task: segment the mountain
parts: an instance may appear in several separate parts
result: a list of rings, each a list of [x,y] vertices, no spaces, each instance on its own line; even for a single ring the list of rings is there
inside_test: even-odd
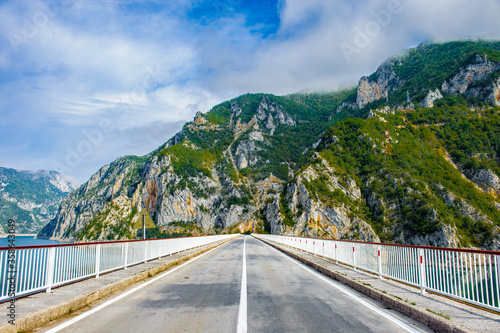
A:
[[[6,227],[8,219],[14,219],[16,222],[16,232],[23,233],[36,234],[54,217],[61,202],[68,192],[72,191],[75,187],[65,176],[53,171],[26,171],[0,167],[0,218],[1,224],[0,233],[7,231]]]
[[[248,94],[220,104],[206,114],[198,113],[193,121],[186,124],[181,132],[156,150],[143,157],[125,156],[101,168],[90,180],[68,196],[62,203],[55,219],[40,232],[39,237],[90,239],[113,239],[133,236],[131,226],[139,211],[145,207],[161,229],[174,234],[189,228],[190,233],[209,232],[219,232],[238,225],[243,221],[250,226],[257,221],[256,215],[261,205],[267,198],[267,191],[281,192],[283,186],[306,161],[314,143],[319,140],[321,133],[339,120],[353,115],[346,112],[335,114],[335,109],[344,98],[355,90],[323,95],[306,95],[282,97],[263,94]]]
[[[216,106],[206,114],[200,113],[169,141],[145,157],[125,156],[100,169],[90,180],[64,199],[55,218],[41,231],[40,236],[67,239],[113,239],[134,237],[131,223],[141,209],[146,208],[159,227],[155,234],[169,235],[211,233],[238,230],[424,245],[500,249],[500,106],[500,42],[480,42],[425,43],[383,63],[372,75],[361,78],[357,87],[331,94],[296,94],[285,96],[262,94],[247,94]]]
[[[407,51],[404,56],[389,59],[378,68],[373,74],[361,78],[355,93],[342,103],[342,108],[364,109],[373,109],[383,105],[399,106],[412,103],[420,107],[431,107],[434,100],[444,97],[441,94],[460,95],[465,96],[471,104],[480,104],[484,102],[493,105],[499,105],[498,93],[499,83],[500,42],[450,42],[441,44],[424,43],[413,49]]]

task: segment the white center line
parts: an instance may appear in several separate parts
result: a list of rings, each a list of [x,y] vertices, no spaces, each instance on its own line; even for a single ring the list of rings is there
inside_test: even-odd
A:
[[[247,237],[245,236],[243,247],[242,273],[241,291],[240,296],[240,302],[238,316],[237,333],[247,333],[247,283],[246,260],[246,253],[245,246]]]
[[[406,331],[414,333],[420,332],[417,330],[393,316],[378,308],[364,300],[340,285],[329,278],[300,262],[290,257],[272,246],[269,245],[272,249],[278,253],[301,267],[305,270],[312,274],[336,288],[350,297],[360,303],[399,326]]]

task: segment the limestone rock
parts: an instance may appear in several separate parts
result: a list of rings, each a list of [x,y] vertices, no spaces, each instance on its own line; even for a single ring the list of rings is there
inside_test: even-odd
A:
[[[473,87],[468,89],[465,94],[468,97],[474,97],[484,101],[493,105],[500,106],[500,77],[495,81],[494,81],[489,85],[485,87]]]
[[[248,165],[247,159],[246,159],[245,155],[240,155],[239,159],[238,160],[237,167],[240,169],[246,168]]]
[[[493,191],[500,193],[500,180],[498,176],[492,170],[488,169],[481,169],[479,170],[462,170],[465,176],[477,185],[487,192]]]
[[[362,108],[369,103],[383,98],[387,98],[389,93],[400,88],[405,82],[397,76],[393,69],[393,62],[387,62],[378,68],[375,74],[375,78],[373,79],[369,77],[362,77],[359,82],[357,90],[357,95],[356,104],[358,108]]]
[[[197,112],[194,119],[194,123],[198,125],[200,125],[208,123],[208,120],[203,116],[201,112]]]
[[[488,85],[476,84],[477,83],[488,79],[491,74],[500,70],[500,64],[497,63],[490,60],[487,55],[483,55],[477,54],[471,63],[460,68],[455,76],[442,84],[442,91],[449,94],[461,94],[467,97],[475,97],[495,105],[500,106],[500,77]]]
[[[235,123],[238,117],[242,112],[241,108],[239,107],[238,103],[234,102],[232,102],[230,106],[232,111],[231,119],[231,123]]]
[[[316,194],[309,191],[305,184],[326,174],[328,178],[327,186],[331,190],[339,189],[354,200],[361,200],[361,191],[353,179],[349,177],[346,181],[347,186],[341,185],[338,178],[334,174],[334,169],[319,155],[315,155],[322,162],[314,167],[310,166],[299,174],[286,188],[285,203],[281,202],[282,198],[277,196],[265,207],[264,212],[266,219],[270,224],[271,232],[290,235],[319,236],[333,238],[356,239],[367,241],[380,241],[370,225],[352,213],[348,207],[341,203],[335,204],[324,202]],[[294,226],[284,225],[284,217],[280,209],[280,205],[287,205],[293,216]]]
[[[36,171],[20,170],[0,167],[0,233],[7,231],[7,223],[10,218],[16,220],[16,233],[37,233],[48,223],[55,217],[59,206],[64,197],[70,192],[76,188],[67,177],[57,172],[40,170]]]
[[[260,142],[264,140],[262,133],[258,131],[253,131],[249,133],[248,140],[241,141],[237,146],[234,152],[234,155],[237,160],[237,165],[239,169],[245,168],[249,165],[255,165],[260,159],[258,152],[262,150],[255,142]]]
[[[429,108],[434,107],[434,102],[439,99],[444,98],[439,90],[439,89],[434,90],[436,91],[431,91],[430,89],[426,97],[421,101],[420,105],[425,108]]]
[[[356,103],[342,102],[337,108],[335,112],[336,113],[338,113],[344,111],[355,109],[358,107]]]
[[[499,64],[492,62],[485,54],[484,56],[477,54],[471,63],[459,69],[458,73],[451,79],[449,81],[445,81],[442,85],[442,90],[449,94],[464,94],[472,83],[485,79],[493,72],[499,69]]]
[[[282,125],[292,126],[296,126],[296,122],[286,113],[284,113],[283,108],[275,102],[270,100],[266,95],[262,100],[257,109],[257,119],[263,120],[267,118],[266,123],[266,127],[270,130],[271,134],[273,134],[277,126]]]

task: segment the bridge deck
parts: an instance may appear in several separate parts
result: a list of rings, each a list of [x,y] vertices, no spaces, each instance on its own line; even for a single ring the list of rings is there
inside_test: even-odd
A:
[[[305,269],[303,265],[291,260],[275,249],[252,237],[245,236],[224,245],[127,296],[113,303],[101,303],[96,312],[84,318],[76,316],[72,318],[75,322],[65,328],[58,322],[47,327],[49,333],[54,328],[62,332],[137,332],[146,328],[150,332],[310,332],[401,332],[406,326],[412,333],[419,324],[399,314],[394,315],[380,310],[371,300],[359,295],[354,298],[341,290],[345,287],[334,281],[324,281],[317,272]],[[428,331],[426,327],[419,325],[423,330]]]
[[[248,331],[256,332],[355,331],[401,331],[401,327],[358,301],[354,300],[336,287],[307,271],[272,248],[249,236],[245,242],[243,237],[222,246],[151,284],[62,330],[67,332],[112,331],[122,332],[138,330],[147,327],[149,331],[194,331],[235,332],[239,323],[242,327],[242,269],[243,247],[246,252],[246,322]],[[434,295],[419,296],[418,290],[385,280],[381,281],[375,277],[301,252],[292,250],[301,256],[370,286],[422,307],[450,316],[450,320],[474,331],[497,332],[500,324],[500,316]],[[170,263],[200,250],[196,249],[104,275],[97,279],[92,279],[56,289],[50,294],[41,293],[16,301],[16,322],[20,322],[23,315],[29,317],[38,311],[64,303],[152,268]],[[113,296],[105,298],[36,330],[38,332],[45,332],[73,319],[90,309],[95,309],[125,292],[117,292]],[[350,289],[357,297],[393,317],[423,331],[429,331],[426,327]],[[6,322],[6,316],[2,316],[2,324]],[[15,333],[20,327],[11,330]],[[0,326],[2,332],[6,326]]]

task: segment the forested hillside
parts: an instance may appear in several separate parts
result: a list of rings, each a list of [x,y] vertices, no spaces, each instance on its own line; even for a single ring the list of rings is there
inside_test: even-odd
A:
[[[200,113],[169,141],[144,157],[125,157],[103,167],[85,184],[63,201],[56,218],[39,234],[45,237],[87,239],[135,237],[130,225],[138,212],[146,208],[159,228],[150,234],[157,236],[244,231],[251,231],[427,245],[500,249],[499,177],[500,135],[500,43],[479,41],[421,45],[400,57],[388,59],[373,75],[362,77],[355,88],[327,94],[298,94],[283,96],[248,94],[220,104],[205,114]]]
[[[39,232],[51,219],[53,219],[62,200],[67,194],[75,188],[73,184],[63,176],[54,171],[26,171],[0,167],[0,235],[6,227],[8,219],[14,219],[16,222],[16,232],[20,233],[35,234]]]
[[[500,107],[490,107],[471,110],[465,101],[450,96],[433,108],[414,111],[395,111],[388,108],[373,112],[373,117],[366,120],[356,119],[343,121],[328,130],[317,152],[304,170],[326,162],[333,171],[333,177],[340,179],[353,179],[360,189],[362,200],[355,200],[347,195],[341,186],[333,190],[328,188],[332,181],[322,176],[312,181],[304,182],[306,188],[322,202],[350,207],[353,212],[371,225],[383,242],[455,246],[484,246],[497,247],[500,214],[498,198],[500,191],[498,160],[500,132]]]

